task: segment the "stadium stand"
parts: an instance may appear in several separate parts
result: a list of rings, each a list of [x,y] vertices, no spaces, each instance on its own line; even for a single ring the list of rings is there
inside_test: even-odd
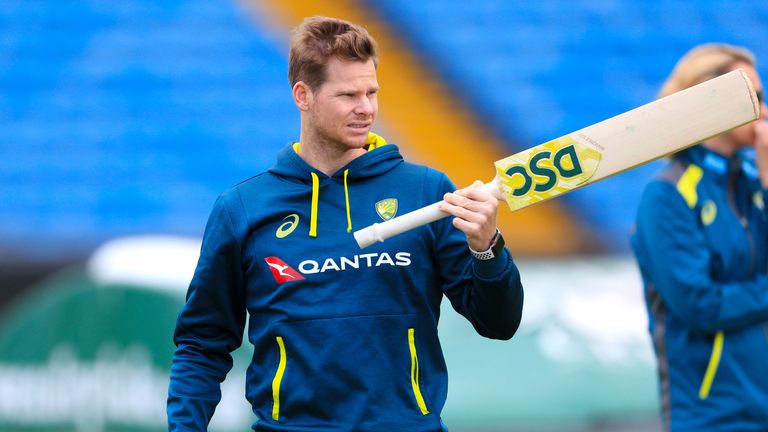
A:
[[[270,19],[235,2],[129,0],[115,4],[70,0],[55,2],[10,1],[0,11],[0,131],[0,255],[28,253],[29,257],[71,252],[74,246],[83,249],[83,256],[97,244],[115,236],[148,232],[199,235],[213,201],[219,191],[270,166],[276,150],[296,136],[298,118],[285,85],[285,27],[272,31]],[[361,0],[398,32],[495,134],[505,140],[508,154],[567,133],[651,100],[661,80],[681,54],[695,43],[718,40],[751,46],[762,60],[768,57],[763,42],[768,36],[768,2],[751,0],[735,4],[714,0],[696,2],[552,0],[538,2]],[[577,221],[586,220],[606,250],[624,251],[640,188],[658,165],[650,165],[563,197]]]
[[[221,190],[271,166],[276,151],[295,137],[299,120],[291,101],[285,74],[286,55],[281,40],[274,40],[267,23],[257,23],[233,2],[179,1],[151,2],[136,0],[108,3],[69,0],[60,2],[15,2],[0,9],[0,151],[0,235],[5,247],[36,257],[78,247],[85,249],[115,235],[150,232],[200,235],[215,197]]]
[[[719,0],[668,2],[657,0],[634,2],[626,0],[604,1],[561,1],[515,2],[492,0],[473,2],[430,0],[415,2],[404,0],[365,0],[369,5],[409,41],[418,52],[434,65],[434,69],[498,136],[503,137],[512,153],[576,130],[651,101],[663,80],[681,55],[695,44],[716,41],[735,43],[751,47],[764,65],[768,55],[764,42],[768,36],[768,3],[757,0],[735,3]],[[654,163],[562,197],[574,213],[584,219],[600,236],[606,250],[627,251],[628,234],[642,187],[660,165]]]

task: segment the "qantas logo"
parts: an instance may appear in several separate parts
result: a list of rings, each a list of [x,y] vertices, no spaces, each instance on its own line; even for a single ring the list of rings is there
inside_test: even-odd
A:
[[[385,265],[394,266],[410,266],[411,262],[410,253],[406,252],[398,252],[394,254],[394,257],[388,253],[371,253],[355,255],[350,258],[342,256],[337,259],[329,258],[322,261],[309,260],[305,260],[298,264],[298,272],[279,258],[273,256],[264,258],[278,284],[305,279],[303,275],[322,273],[329,271],[344,271],[350,269],[378,267]]]
[[[304,277],[280,259],[276,257],[267,257],[265,260],[278,284],[304,279]]]

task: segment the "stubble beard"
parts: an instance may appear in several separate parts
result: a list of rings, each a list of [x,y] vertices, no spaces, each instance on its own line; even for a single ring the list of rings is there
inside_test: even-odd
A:
[[[335,152],[343,153],[347,151],[361,149],[365,146],[367,139],[367,134],[360,136],[352,136],[346,133],[347,129],[346,123],[338,128],[331,127],[327,124],[321,122],[313,124],[314,136],[318,144],[327,149],[331,149]]]

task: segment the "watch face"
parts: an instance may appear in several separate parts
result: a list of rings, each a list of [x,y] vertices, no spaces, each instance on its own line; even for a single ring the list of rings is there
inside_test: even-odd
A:
[[[498,257],[501,253],[503,249],[505,244],[504,239],[500,232],[501,231],[497,231],[497,235],[494,239],[494,243],[491,249],[492,252],[494,257]]]
[[[479,260],[489,260],[494,258],[500,255],[504,247],[504,240],[498,228],[493,238],[488,249],[482,252],[475,251],[470,248],[473,257]]]

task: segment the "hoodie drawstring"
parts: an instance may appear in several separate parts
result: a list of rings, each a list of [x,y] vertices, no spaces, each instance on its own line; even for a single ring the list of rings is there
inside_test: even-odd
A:
[[[312,192],[309,237],[317,237],[317,222],[318,212],[319,190],[319,176],[315,173],[311,171],[312,183]],[[343,180],[347,221],[347,232],[352,232],[351,208],[349,199],[348,180],[349,169],[345,169]],[[368,134],[366,143],[368,151],[387,145],[387,141],[382,137],[372,132]],[[292,147],[295,153],[299,154],[300,145],[299,141],[292,144]]]
[[[347,168],[344,172],[344,187],[346,206],[346,212],[348,225],[347,228],[347,232],[352,232],[352,225],[350,208],[349,195],[347,183],[347,179],[349,171]]]
[[[317,217],[318,209],[319,187],[319,178],[315,172],[311,172],[312,182],[312,196],[311,207],[310,224],[310,228],[309,233],[310,237],[317,237]]]
[[[311,173],[312,181],[312,194],[311,203],[310,226],[309,233],[310,237],[317,237],[317,219],[319,195],[319,176],[313,172]],[[352,231],[351,211],[347,179],[349,173],[349,169],[344,170],[344,176],[343,180],[345,197],[347,224],[347,233]]]

